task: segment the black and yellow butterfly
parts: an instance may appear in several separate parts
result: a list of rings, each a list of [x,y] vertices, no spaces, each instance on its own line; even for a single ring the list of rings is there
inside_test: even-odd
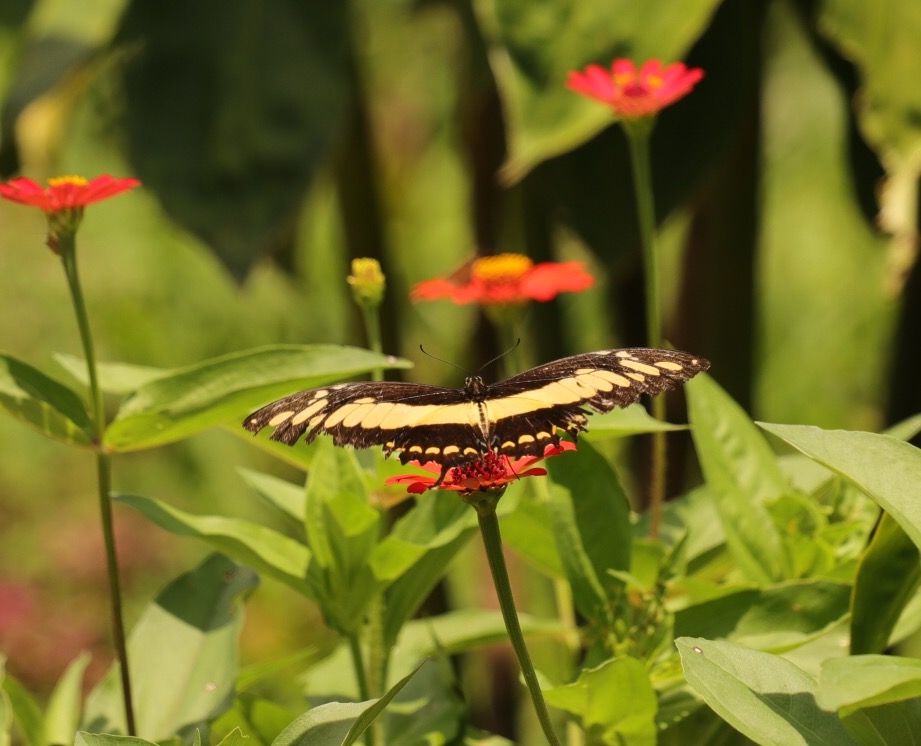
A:
[[[446,469],[481,459],[491,451],[513,458],[543,454],[546,444],[559,444],[561,431],[575,437],[588,426],[586,405],[600,413],[627,406],[646,394],[654,395],[676,387],[710,367],[707,360],[682,352],[662,349],[632,348],[593,352],[567,357],[529,370],[491,386],[479,376],[468,376],[462,390],[421,384],[390,382],[361,382],[338,384],[293,394],[255,411],[242,425],[255,434],[267,426],[275,428],[272,438],[292,446],[303,434],[308,444],[321,433],[330,433],[336,445],[363,448],[382,445],[386,455],[397,452],[402,464],[412,460],[434,462]]]

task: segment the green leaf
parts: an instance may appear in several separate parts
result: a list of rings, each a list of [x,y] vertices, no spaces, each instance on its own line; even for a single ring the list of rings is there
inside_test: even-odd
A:
[[[0,746],[10,746],[12,738],[13,715],[12,706],[9,697],[3,687],[5,676],[5,657],[0,653]]]
[[[157,379],[173,373],[176,369],[168,369],[122,363],[97,362],[97,371],[100,387],[107,393],[125,395]],[[89,382],[86,361],[82,358],[62,353],[53,353],[52,357],[69,375],[84,386],[88,386]]]
[[[453,495],[441,495],[434,493],[425,497],[394,525],[393,529],[375,550],[375,565],[384,563],[379,557],[393,552],[403,557],[410,556],[413,562],[384,591],[383,637],[388,643],[393,644],[407,620],[411,618],[448,570],[449,563],[469,541],[476,531],[476,519],[473,511],[464,503]]]
[[[618,583],[607,571],[629,569],[632,532],[629,515],[629,504],[610,465],[598,452],[586,444],[582,444],[577,452],[549,460],[547,464],[551,479],[547,482],[548,504],[559,553],[568,578],[573,588],[574,600],[579,611],[590,620],[602,620],[610,609],[610,597]]]
[[[589,419],[589,428],[584,436],[593,441],[614,437],[621,437],[656,432],[666,432],[686,430],[687,426],[673,424],[656,419],[647,413],[646,409],[640,404],[633,404],[623,409],[618,408],[604,414],[593,414]]]
[[[239,598],[257,586],[258,577],[250,570],[235,564],[221,555],[210,555],[197,568],[173,580],[145,610],[129,636],[128,647],[138,735],[153,740],[164,740],[211,720],[231,706],[237,666],[238,640],[243,621]],[[125,732],[125,724],[117,666],[112,668],[87,699],[83,727],[94,732]]]
[[[921,721],[921,699],[915,699],[865,708],[843,718],[844,725],[855,737],[862,746],[889,746],[893,744],[913,744],[917,742],[918,732],[917,724]]]
[[[823,634],[846,616],[849,609],[850,589],[847,585],[820,580],[788,581],[768,588],[739,590],[678,610],[675,614],[675,636],[689,636],[726,639],[754,648],[779,652],[801,645]]]
[[[305,531],[316,563],[324,577],[322,594],[316,598],[328,622],[341,633],[353,632],[362,625],[365,609],[380,585],[371,568],[370,559],[380,534],[380,514],[371,506],[364,478],[353,451],[337,447],[328,439],[318,441],[306,492]]]
[[[657,709],[657,698],[644,663],[631,657],[622,657],[615,660],[610,660],[593,669],[582,671],[578,679],[571,684],[544,690],[547,703],[578,716],[588,734],[601,738],[603,743],[637,746],[654,746],[657,741],[656,715]]]
[[[780,657],[750,650],[727,642],[716,642],[700,638],[683,637],[676,640],[686,679],[713,710],[744,735],[760,744],[848,746],[856,743],[843,726],[835,713],[823,710],[816,702],[816,682],[799,668]]]
[[[553,523],[546,498],[542,500],[532,494],[546,491],[538,488],[529,490],[518,502],[514,510],[501,518],[502,542],[543,573],[561,579],[565,577],[562,560],[555,540]]]
[[[385,743],[389,746],[413,746],[438,743],[451,744],[457,743],[460,729],[467,718],[467,707],[459,698],[459,685],[452,669],[450,660],[442,655],[436,660],[426,660],[418,668],[412,679],[393,700],[393,705],[385,714]]]
[[[10,356],[0,354],[0,406],[9,414],[49,437],[69,444],[88,445],[93,442],[93,427],[83,401],[75,392],[47,376],[37,369]]]
[[[232,729],[224,738],[219,741],[217,746],[243,746],[250,738],[238,727]]]
[[[365,373],[378,368],[410,367],[408,362],[357,348],[329,345],[276,345],[226,355],[183,368],[145,384],[126,399],[107,431],[104,440],[106,446],[113,451],[128,451],[160,445],[188,437],[208,428],[242,418],[248,410],[279,396]]]
[[[886,435],[836,430],[827,432],[816,427],[757,423],[764,429],[779,437],[809,457],[848,480],[874,500],[895,519],[917,546],[921,547],[921,453],[918,448]]]
[[[859,709],[898,702],[921,697],[921,660],[884,655],[857,655],[827,660],[823,663],[819,679],[818,702],[824,709],[838,712],[843,718]]]
[[[853,590],[850,651],[852,655],[884,652],[901,614],[921,583],[921,553],[899,524],[887,513],[883,513],[880,522],[860,560]]]
[[[259,496],[297,522],[301,526],[305,518],[305,493],[304,486],[295,484],[275,476],[240,467],[238,471],[243,479]]]
[[[135,174],[156,194],[166,213],[209,245],[238,279],[259,256],[286,246],[317,166],[324,161],[341,132],[348,95],[348,10],[342,3],[306,3],[272,0],[259,4],[258,12],[247,0],[201,0],[195,4],[130,2],[117,41],[119,49],[143,46],[145,52],[126,61],[123,105],[129,152]]]
[[[719,0],[649,0],[640,4],[626,0],[564,0],[552,3],[534,3],[527,0],[481,0],[474,5],[482,32],[490,46],[490,63],[498,84],[507,124],[508,158],[502,173],[507,181],[518,181],[538,163],[575,147],[614,121],[608,107],[584,99],[565,88],[567,72],[594,60],[607,65],[616,57],[628,57],[641,61],[655,56],[669,62],[680,59],[707,24]]]
[[[2,690],[3,700],[9,703],[10,711],[22,737],[27,746],[46,746],[42,713],[37,703],[20,683],[7,673],[2,681]]]
[[[707,483],[716,501],[730,552],[748,579],[761,583],[780,580],[790,575],[781,537],[764,505],[766,501],[778,498],[789,490],[772,451],[746,414],[707,374],[696,377],[685,386],[694,442]]]
[[[275,740],[271,746],[319,746],[324,745],[349,746],[354,743],[414,675],[418,668],[399,681],[382,698],[365,702],[347,704],[335,702],[315,707],[295,720]]]
[[[214,548],[287,584],[299,592],[313,599],[318,589],[312,566],[312,555],[308,547],[272,529],[242,519],[220,516],[200,516],[188,513],[155,499],[132,495],[116,495],[115,499],[138,510],[155,523],[175,535],[198,537]]]
[[[59,679],[53,690],[47,706],[43,720],[43,729],[46,743],[68,746],[73,739],[80,719],[83,695],[83,675],[91,659],[90,653],[84,652],[72,661]]]
[[[155,742],[136,737],[78,731],[74,739],[74,746],[158,746]]]
[[[230,733],[236,729],[242,732],[248,739],[249,746],[268,746],[294,718],[296,714],[273,702],[265,699],[248,697],[242,698],[238,696],[234,701],[233,707],[211,724],[212,734]]]

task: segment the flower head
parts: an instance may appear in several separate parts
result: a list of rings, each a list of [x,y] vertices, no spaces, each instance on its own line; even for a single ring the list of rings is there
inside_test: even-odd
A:
[[[482,459],[459,466],[450,468],[442,475],[442,467],[431,462],[423,463],[413,462],[432,475],[409,474],[392,477],[386,480],[386,484],[408,484],[407,492],[414,494],[421,494],[433,488],[458,492],[463,495],[500,489],[512,482],[526,476],[544,476],[548,472],[543,468],[529,468],[534,464],[543,459],[561,454],[566,451],[575,450],[576,445],[568,441],[561,441],[559,445],[547,444],[542,456],[527,456],[513,460],[492,451],[484,455]]]
[[[75,233],[83,217],[83,208],[87,205],[104,200],[140,185],[140,181],[133,178],[116,178],[109,175],[102,175],[90,181],[81,176],[63,176],[49,179],[47,188],[27,178],[18,178],[0,184],[0,198],[41,209],[47,215],[49,228],[48,244],[56,253],[60,253],[59,236]]]
[[[448,298],[458,304],[475,303],[486,305],[509,304],[521,304],[529,300],[549,301],[561,292],[579,292],[594,285],[594,278],[586,272],[581,262],[547,262],[535,264],[527,256],[513,253],[504,253],[475,259],[448,277],[433,279],[416,284],[412,292],[412,300],[419,301]]]
[[[386,279],[377,260],[372,258],[360,258],[352,260],[351,265],[352,274],[348,276],[347,281],[351,287],[354,299],[359,306],[375,308],[381,304],[384,294]]]
[[[627,59],[616,59],[612,64],[610,71],[596,64],[589,65],[584,72],[570,71],[566,86],[575,92],[606,104],[620,117],[630,119],[650,116],[688,94],[705,73],[699,68],[688,68],[682,63],[675,63],[665,67],[656,58],[645,62],[638,72],[634,63]]]

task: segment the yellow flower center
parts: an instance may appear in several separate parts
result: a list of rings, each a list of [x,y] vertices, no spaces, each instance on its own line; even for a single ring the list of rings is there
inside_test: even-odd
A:
[[[474,261],[471,272],[474,278],[487,283],[493,283],[515,281],[519,279],[532,268],[533,263],[530,258],[521,254],[511,253],[505,253],[497,255],[479,258]]]
[[[84,187],[89,183],[87,179],[83,177],[74,175],[66,175],[68,176],[53,177],[48,179],[49,186],[54,187],[64,186],[69,184],[80,187]]]
[[[657,75],[651,75],[646,78],[646,85],[650,88],[657,89],[662,87],[663,83],[661,76]]]

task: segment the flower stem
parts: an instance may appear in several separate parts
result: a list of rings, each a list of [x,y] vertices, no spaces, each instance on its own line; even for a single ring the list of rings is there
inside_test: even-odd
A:
[[[371,307],[367,304],[361,304],[362,311],[369,347],[373,351],[377,353],[382,353],[383,349],[380,319],[380,311],[379,306]],[[373,381],[383,381],[383,370],[379,368],[371,371],[371,376]]]
[[[101,442],[106,425],[102,391],[99,385],[94,348],[88,317],[77,270],[75,233],[66,232],[58,236],[60,252],[71,295],[87,366],[96,451],[98,497],[107,568],[111,613],[112,632],[116,655],[119,666],[127,732],[130,737],[136,735],[125,629],[122,611],[122,597],[115,540],[110,492],[111,488],[111,463],[109,455],[104,452]]]
[[[349,633],[347,637],[355,675],[358,687],[360,701],[368,701],[371,697],[362,649],[360,639],[358,633]],[[366,730],[365,739],[366,746],[375,746],[374,728]]]
[[[649,347],[662,348],[663,339],[659,285],[658,252],[649,142],[654,119],[624,121],[624,128],[629,144],[644,262],[646,326],[647,343]],[[652,433],[652,441],[649,490],[650,514],[650,537],[656,538],[659,532],[665,492],[666,444],[664,432]],[[654,417],[660,420],[665,420],[665,399],[661,396],[652,399],[651,410]]]
[[[497,502],[502,492],[474,493],[478,498],[468,500],[476,509],[482,537],[505,625],[513,648],[517,657],[541,727],[549,744],[553,746],[560,746],[560,742],[553,728],[550,716],[540,688],[539,682],[527,649],[516,611],[502,546],[496,509]]]

